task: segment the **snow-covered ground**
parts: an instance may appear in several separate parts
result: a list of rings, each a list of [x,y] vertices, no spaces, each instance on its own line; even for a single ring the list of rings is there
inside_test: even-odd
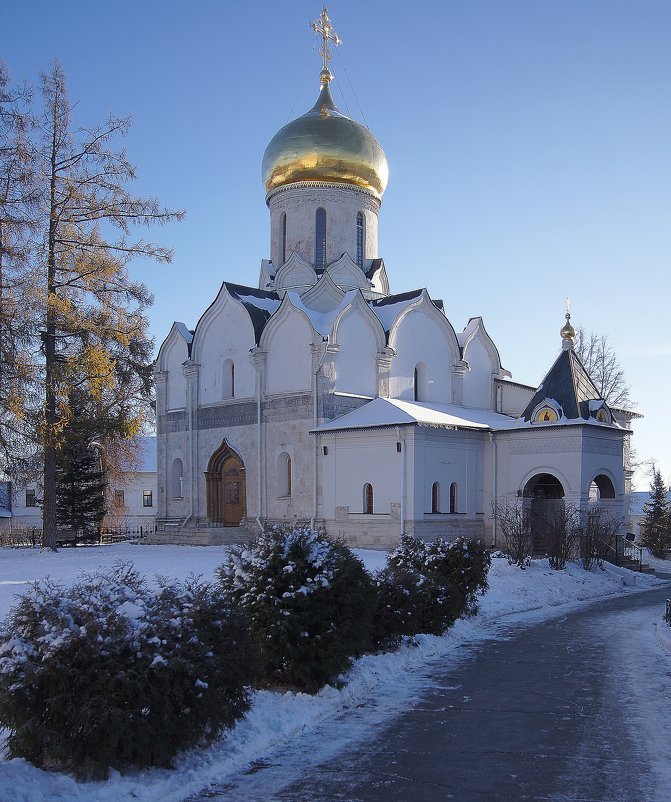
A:
[[[0,802],[47,802],[51,800],[77,800],[85,802],[118,802],[132,800],[179,802],[211,783],[220,783],[273,748],[331,718],[340,726],[344,720],[341,714],[374,697],[381,708],[392,712],[410,701],[421,684],[421,676],[432,661],[455,662],[462,656],[461,645],[491,637],[491,623],[507,615],[521,621],[548,617],[593,598],[630,592],[660,584],[656,578],[637,574],[635,587],[622,584],[623,569],[587,572],[575,563],[562,572],[550,571],[546,560],[536,561],[525,571],[509,566],[504,559],[494,559],[490,575],[490,591],[482,599],[478,616],[458,622],[444,637],[422,636],[391,654],[364,656],[353,665],[341,689],[327,687],[315,696],[299,693],[255,692],[253,706],[247,717],[212,747],[183,754],[174,771],[150,770],[123,776],[115,774],[106,782],[77,783],[66,775],[41,771],[20,759],[0,761]],[[225,547],[136,546],[121,543],[115,546],[68,549],[55,553],[24,549],[0,549],[0,618],[12,607],[14,596],[33,580],[49,575],[68,584],[81,573],[109,567],[117,560],[129,561],[149,577],[159,575],[183,578],[193,572],[208,580],[225,555]],[[381,568],[385,560],[384,552],[356,551],[371,571]]]

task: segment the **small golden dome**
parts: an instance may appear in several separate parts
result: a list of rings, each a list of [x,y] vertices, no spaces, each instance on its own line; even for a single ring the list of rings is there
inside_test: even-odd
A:
[[[303,181],[313,181],[349,184],[368,190],[379,198],[385,190],[388,179],[388,167],[384,151],[368,129],[340,112],[333,101],[329,87],[332,77],[327,68],[320,74],[321,88],[317,102],[311,110],[284,126],[272,139],[265,151],[262,167],[262,176],[266,192],[270,192],[282,186]]]
[[[575,338],[576,334],[575,330],[572,326],[570,322],[571,315],[568,311],[565,316],[566,320],[565,324],[560,331],[560,334],[563,340],[571,341]]]

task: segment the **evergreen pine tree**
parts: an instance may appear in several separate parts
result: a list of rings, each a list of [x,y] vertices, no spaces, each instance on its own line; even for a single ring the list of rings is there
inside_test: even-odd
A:
[[[81,532],[85,538],[91,538],[96,531],[105,514],[104,503],[104,477],[101,468],[99,453],[87,435],[87,426],[80,423],[80,416],[75,414],[64,430],[62,444],[57,454],[56,489],[56,516],[58,525]]]
[[[667,495],[667,490],[660,471],[653,467],[653,475],[650,493],[650,500],[644,504],[644,518],[642,522],[642,545],[648,548],[655,557],[665,558],[667,549],[671,548],[671,511]]]

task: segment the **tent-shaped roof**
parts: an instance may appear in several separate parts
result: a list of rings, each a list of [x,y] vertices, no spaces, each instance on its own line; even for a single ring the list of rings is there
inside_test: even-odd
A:
[[[588,420],[595,408],[592,402],[599,401],[598,407],[607,406],[572,347],[562,351],[520,417],[526,421],[530,421],[535,410],[544,400],[550,400],[560,407],[564,418],[570,420],[584,419]]]

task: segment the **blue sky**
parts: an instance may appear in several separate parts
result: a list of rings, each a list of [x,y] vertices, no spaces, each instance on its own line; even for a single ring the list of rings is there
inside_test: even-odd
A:
[[[515,380],[537,385],[559,351],[565,297],[571,297],[574,325],[607,334],[626,371],[637,409],[646,417],[634,425],[639,458],[653,458],[671,480],[671,325],[671,4],[666,0],[520,0],[399,3],[345,0],[328,6],[334,25],[343,41],[332,62],[337,104],[370,127],[386,151],[391,173],[380,217],[380,254],[385,260],[393,293],[426,286],[433,297],[442,298],[455,329],[480,314]],[[152,232],[153,238],[176,249],[171,266],[136,263],[132,272],[153,290],[152,331],[159,344],[175,318],[193,327],[224,279],[255,286],[261,259],[268,256],[270,231],[259,171],[264,148],[278,128],[313,105],[318,89],[319,56],[309,24],[322,10],[318,2],[119,1],[115,3],[15,1],[3,8],[3,56],[14,81],[31,81],[56,58],[64,65],[77,123],[91,125],[110,112],[132,115],[135,124],[123,144],[138,169],[137,193],[157,195],[167,206],[187,209],[185,221]]]

